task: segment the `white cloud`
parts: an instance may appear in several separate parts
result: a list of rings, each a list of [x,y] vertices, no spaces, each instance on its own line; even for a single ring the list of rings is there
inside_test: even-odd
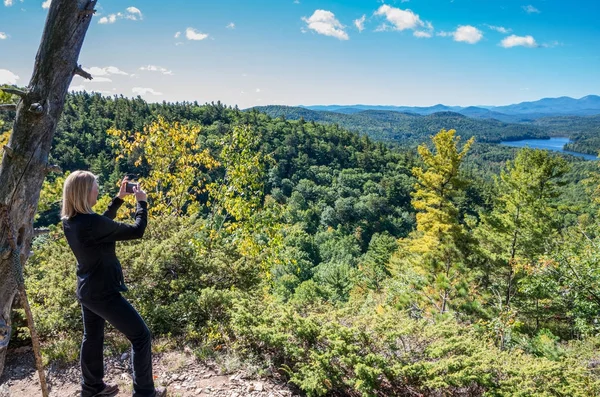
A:
[[[540,13],[540,11],[538,9],[531,5],[526,5],[528,6],[522,6],[522,7],[526,12],[531,14],[532,13]]]
[[[436,33],[436,36],[445,37],[452,36],[453,34],[453,32],[440,31]]]
[[[257,93],[261,92],[260,88],[257,88],[256,91]]]
[[[52,0],[47,0],[42,3],[42,8],[44,9],[48,9],[50,6]]]
[[[111,24],[115,23],[118,19],[126,19],[136,21],[144,19],[142,13],[138,8],[134,7],[128,7],[124,13],[120,12],[112,14],[110,14],[99,19],[98,24]]]
[[[99,83],[112,82],[112,79],[111,79],[107,77],[94,77],[93,79],[88,82],[95,83]]]
[[[496,31],[503,34],[506,34],[511,32],[511,29],[506,28],[501,26],[497,26],[487,25],[488,28],[492,30]]]
[[[131,89],[134,94],[140,95],[140,96],[149,94],[157,96],[164,95],[160,92],[158,92],[151,88],[135,87]]]
[[[8,35],[4,32],[0,32],[0,40],[3,40],[8,38]]]
[[[408,29],[416,29],[422,27],[433,28],[430,23],[425,24],[420,18],[419,16],[408,9],[404,10],[384,4],[374,13],[374,15],[383,16],[393,25],[394,30],[398,30],[400,31]],[[380,30],[386,30],[384,28]]]
[[[538,45],[533,37],[529,35],[527,36],[520,36],[512,35],[507,37],[501,41],[500,45],[505,48],[509,48],[517,46],[531,47],[538,47]]]
[[[4,5],[8,7],[13,5],[13,0],[4,0]]]
[[[235,23],[231,22],[225,27],[228,29],[235,29]]]
[[[336,19],[334,14],[330,11],[324,10],[316,10],[310,18],[302,17],[302,20],[306,23],[308,28],[320,34],[337,38],[341,40],[348,40],[349,38],[348,34],[344,30],[344,26]]]
[[[175,33],[174,38],[176,38],[176,39],[180,37],[181,36],[181,32],[179,31]]]
[[[364,15],[359,19],[354,20],[354,24],[359,31],[360,32],[362,32],[364,29],[364,23],[366,19],[366,15]]]
[[[142,20],[143,16],[141,12],[138,8],[134,7],[128,7],[126,10],[127,13],[125,17],[128,19],[136,21],[137,20]]]
[[[10,85],[16,84],[17,80],[19,80],[19,76],[6,69],[0,69],[0,84],[12,84]]]
[[[204,33],[198,32],[196,29],[189,27],[186,30],[186,38],[189,40],[193,40],[197,41],[206,39],[209,35]]]
[[[469,25],[459,26],[453,34],[454,41],[461,42],[466,42],[470,44],[474,44],[481,40],[483,36],[482,32],[478,29],[474,27]]]
[[[116,22],[117,18],[122,18],[122,14],[120,13],[116,13],[118,14],[111,14],[106,17],[106,16],[99,19],[99,24],[111,24]]]
[[[415,37],[422,38],[430,38],[432,37],[432,33],[431,32],[423,31],[414,31],[413,34]]]
[[[86,87],[83,85],[77,85],[75,86],[71,86],[69,89],[69,91],[73,92],[84,91],[86,90]]]
[[[94,76],[98,76],[119,75],[124,75],[128,76],[129,74],[123,71],[116,67],[112,66],[108,66],[103,68],[99,67],[93,67],[89,68],[88,72]]]
[[[147,65],[149,66],[143,66],[138,69],[144,71],[159,72],[165,75],[173,75],[173,72],[163,67],[152,65]]]

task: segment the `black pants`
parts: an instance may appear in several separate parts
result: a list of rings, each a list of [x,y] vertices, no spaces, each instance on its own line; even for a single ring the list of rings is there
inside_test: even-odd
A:
[[[88,397],[94,395],[103,389],[104,365],[103,356],[104,326],[106,321],[128,338],[132,345],[132,353],[134,397],[153,397],[155,393],[152,372],[151,343],[151,333],[141,317],[126,299],[118,293],[102,301],[81,301],[84,329],[80,360],[82,373],[82,397]]]

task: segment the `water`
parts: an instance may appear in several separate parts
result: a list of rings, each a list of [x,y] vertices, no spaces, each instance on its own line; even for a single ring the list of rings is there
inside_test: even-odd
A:
[[[563,137],[556,137],[548,139],[527,139],[515,141],[503,141],[499,144],[506,146],[515,147],[525,147],[548,150],[560,152],[571,155],[584,158],[587,160],[598,160],[597,156],[564,150],[564,145],[570,142],[569,138]]]

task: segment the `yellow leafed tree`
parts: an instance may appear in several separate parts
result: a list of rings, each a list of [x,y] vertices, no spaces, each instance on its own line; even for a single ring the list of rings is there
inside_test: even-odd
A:
[[[152,204],[149,212],[154,215],[163,214],[170,214],[179,215],[198,210],[197,196],[207,190],[205,184],[208,171],[219,165],[218,161],[213,158],[207,149],[202,150],[198,142],[200,127],[176,122],[168,122],[160,116],[158,120],[145,127],[143,132],[135,132],[132,137],[129,132],[113,129],[109,130],[108,134],[116,138],[115,144],[120,147],[121,153],[117,159],[129,156],[134,156],[136,166],[146,165],[150,170],[148,176],[140,179],[143,188],[147,191]]]
[[[460,137],[455,136],[455,130],[442,130],[432,138],[434,148],[433,152],[425,145],[419,145],[418,151],[425,166],[412,169],[417,181],[412,197],[412,205],[417,211],[417,230],[408,238],[401,241],[412,275],[410,283],[422,300],[423,306],[432,307],[438,312],[443,313],[447,311],[454,296],[460,291],[464,292],[468,287],[464,284],[463,274],[464,244],[468,240],[464,225],[459,222],[459,212],[453,200],[466,184],[459,174],[460,165],[474,141],[473,137],[459,149]]]

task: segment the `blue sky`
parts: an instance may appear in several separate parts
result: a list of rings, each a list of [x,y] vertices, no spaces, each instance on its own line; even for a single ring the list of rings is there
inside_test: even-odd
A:
[[[218,101],[242,107],[272,104],[377,104],[425,106],[441,103],[448,105],[501,105],[564,95],[578,98],[590,94],[600,94],[600,1],[512,0],[399,0],[395,1],[231,0],[208,1],[202,0],[99,0],[80,58],[80,63],[96,77],[92,83],[75,76],[71,88],[130,96],[140,95],[148,101]],[[47,12],[48,0],[0,0],[0,83],[28,84]]]

